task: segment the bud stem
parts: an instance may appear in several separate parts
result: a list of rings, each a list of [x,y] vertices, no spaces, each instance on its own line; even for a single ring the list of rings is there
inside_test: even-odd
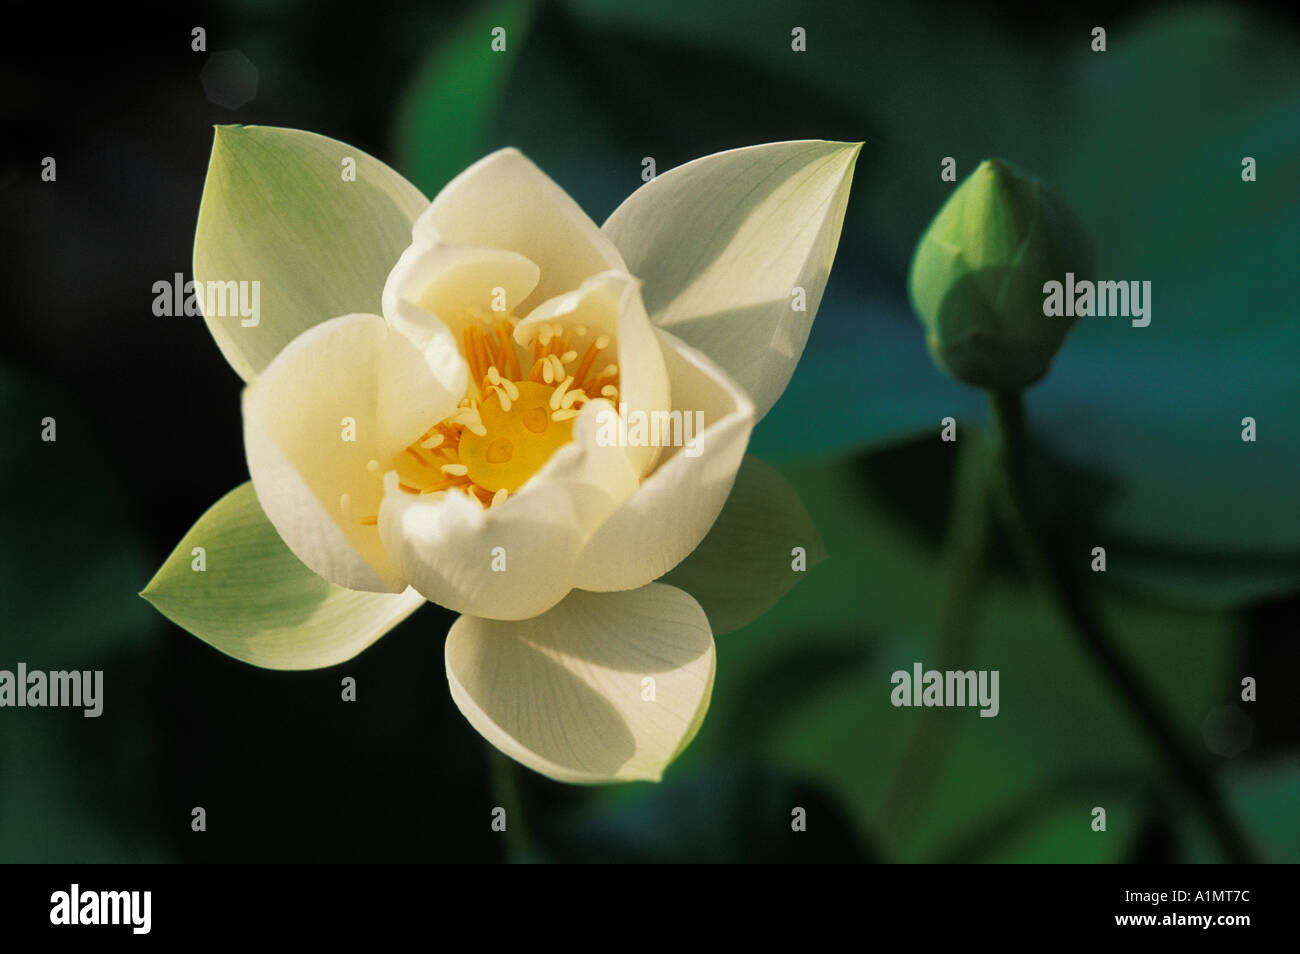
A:
[[[1051,545],[1034,500],[1029,474],[1029,446],[1021,392],[989,391],[997,457],[1002,477],[997,495],[1000,513],[1027,573],[1053,598],[1073,635],[1129,707],[1169,769],[1206,818],[1225,860],[1235,863],[1251,862],[1253,851],[1223,802],[1216,784],[1199,757],[1185,742],[1163,703],[1148,687],[1119,649],[1101,621],[1093,603],[1059,549]]]
[[[985,436],[974,430],[960,440],[953,505],[944,544],[946,585],[939,614],[935,668],[941,671],[961,669],[968,655],[972,632],[977,624],[982,585],[987,574],[992,525],[991,502],[993,459]],[[959,723],[943,717],[942,708],[924,708],[918,714],[919,718],[877,817],[892,819],[890,829],[896,844],[904,844],[912,832],[913,825],[929,801],[947,749]]]

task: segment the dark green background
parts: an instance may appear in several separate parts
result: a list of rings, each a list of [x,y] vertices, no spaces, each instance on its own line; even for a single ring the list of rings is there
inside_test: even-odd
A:
[[[952,414],[971,437],[985,420],[982,401],[932,368],[906,301],[904,279],[913,244],[952,187],[938,178],[940,159],[953,155],[963,177],[985,156],[1005,156],[1057,185],[1096,234],[1101,275],[1154,282],[1152,327],[1098,319],[1073,333],[1048,380],[1027,394],[1039,482],[1055,534],[1082,553],[1106,545],[1110,572],[1087,580],[1142,679],[1164,698],[1264,859],[1300,860],[1300,503],[1300,373],[1294,261],[1300,242],[1300,78],[1296,20],[1279,5],[1102,4],[1087,10],[834,2],[747,3],[574,1],[543,4],[232,3],[198,10],[15,25],[19,49],[4,63],[6,315],[0,326],[0,668],[104,668],[107,710],[97,721],[70,710],[0,710],[0,861],[153,860],[841,859],[1027,861],[1214,860],[1214,842],[1135,724],[997,539],[979,601],[966,608],[964,667],[1001,671],[1001,714],[891,708],[889,673],[935,657],[957,446],[938,441],[938,419]],[[295,126],[346,140],[384,159],[432,196],[454,173],[495,146],[518,145],[600,221],[639,183],[643,156],[663,170],[714,150],[794,137],[865,140],[835,269],[803,363],[750,448],[788,475],[813,515],[831,557],[758,623],[719,638],[715,700],[700,735],[662,784],[580,790],[497,765],[448,697],[441,654],[450,614],[427,607],[351,663],[315,674],[268,673],[231,661],[166,622],[135,595],[195,518],[246,475],[240,440],[239,385],[198,320],[153,317],[151,284],[186,272],[214,122]],[[258,68],[257,97],[234,111],[206,99],[189,29],[205,26],[209,52],[241,49]],[[1224,756],[1223,719],[1250,725],[1241,753]],[[510,834],[489,831],[492,805],[510,806]],[[489,53],[488,30],[507,26],[508,54]],[[792,805],[809,809],[808,833],[789,832]],[[1239,680],[1259,679],[1259,702],[1239,703]],[[357,677],[359,701],[339,701],[341,676]],[[38,181],[44,155],[58,158],[57,184]],[[58,418],[58,443],[39,442],[43,416]],[[1243,155],[1257,157],[1259,182],[1240,182]],[[1257,418],[1259,441],[1240,442],[1240,418]],[[207,808],[208,832],[189,831],[193,805]],[[1088,49],[1095,25],[1108,29],[1108,53]],[[791,27],[807,29],[808,52],[790,51]],[[1088,829],[1095,805],[1108,810],[1107,833]]]

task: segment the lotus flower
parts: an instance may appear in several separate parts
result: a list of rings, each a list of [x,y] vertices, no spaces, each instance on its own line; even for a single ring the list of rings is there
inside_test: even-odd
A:
[[[348,660],[428,600],[462,614],[448,633],[445,664],[453,698],[472,725],[502,752],[545,775],[572,783],[657,778],[699,729],[712,690],[715,648],[709,617],[690,592],[658,581],[696,549],[715,523],[736,481],[752,427],[785,388],[806,340],[836,249],[858,144],[795,141],[735,150],[691,162],[646,183],[599,228],[565,192],[516,149],[495,151],[460,174],[430,202],[396,173],[348,145],[304,132],[258,127],[218,128],[195,239],[195,281],[259,281],[263,307],[256,323],[204,315],[218,346],[243,380],[244,439],[251,482],[228,495],[201,519],[143,593],[159,610],[226,654],[269,668],[316,668]],[[609,424],[638,417],[660,423],[652,439]],[[701,423],[690,453],[679,438],[690,420]]]

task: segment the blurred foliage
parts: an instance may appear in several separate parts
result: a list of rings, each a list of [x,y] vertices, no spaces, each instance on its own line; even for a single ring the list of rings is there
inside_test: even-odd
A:
[[[103,713],[87,719],[81,709],[0,709],[0,861],[148,861],[159,857],[165,839],[147,824],[159,801],[150,768],[158,756],[150,709],[130,704],[138,692],[159,676],[159,633],[148,608],[133,595],[149,568],[148,556],[132,533],[114,477],[94,466],[101,455],[98,441],[74,406],[0,364],[0,405],[6,417],[0,432],[0,493],[10,505],[0,508],[0,668],[15,673],[19,662],[34,670],[103,670]],[[45,419],[53,417],[55,441],[42,440]]]
[[[971,648],[963,668],[1000,670],[1001,712],[987,720],[971,709],[895,709],[889,701],[890,673],[918,662],[936,665],[935,633],[945,585],[941,552],[912,527],[933,520],[928,512],[949,496],[951,470],[924,466],[938,437],[830,466],[799,467],[786,472],[810,509],[831,558],[760,621],[721,642],[713,709],[688,759],[752,753],[823,783],[850,806],[864,834],[874,829],[890,851],[910,861],[940,857],[1031,792],[1035,812],[1016,815],[1045,824],[1058,860],[1120,860],[1133,837],[1132,778],[1159,780],[1157,762],[1117,698],[1070,639],[1054,610],[1016,574],[998,573],[984,586],[981,605],[970,607]],[[1236,630],[1230,615],[1132,602],[1097,576],[1105,614],[1148,681],[1168,700],[1181,725],[1193,735],[1209,708],[1236,698],[1232,645]],[[1094,805],[1108,807],[1109,837],[1096,839],[1086,823]],[[1048,809],[1076,813],[1073,838],[1052,826]],[[905,474],[913,489],[906,501],[885,490]],[[1013,834],[1028,852],[1039,835],[1020,826]],[[900,778],[917,787],[895,790]],[[938,726],[927,734],[921,728],[927,720]]]
[[[579,819],[539,832],[539,845],[526,860],[577,863],[605,862],[612,858],[634,863],[681,863],[706,859],[713,863],[796,863],[808,861],[827,863],[859,863],[881,860],[848,832],[851,826],[841,810],[815,787],[769,770],[746,766],[724,765],[660,783],[638,800],[595,809]],[[797,809],[805,814],[796,822]]]

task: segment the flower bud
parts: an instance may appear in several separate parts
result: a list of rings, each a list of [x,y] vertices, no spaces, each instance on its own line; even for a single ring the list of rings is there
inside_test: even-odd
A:
[[[1073,211],[1059,194],[1035,178],[1002,160],[986,160],[953,192],[920,239],[910,267],[909,290],[913,306],[927,332],[927,344],[939,368],[959,381],[990,390],[1017,390],[1040,380],[1076,319],[1044,315],[1044,283],[1064,280],[1067,271],[1084,278],[1093,272],[1093,242]]]

